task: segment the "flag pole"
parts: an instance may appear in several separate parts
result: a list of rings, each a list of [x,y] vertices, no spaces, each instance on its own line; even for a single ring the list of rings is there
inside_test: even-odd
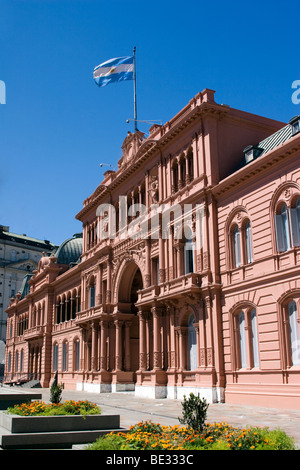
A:
[[[133,52],[133,56],[134,74],[134,115],[135,129],[135,133],[138,129],[137,128],[137,108],[136,91],[136,64],[135,57],[136,47],[134,47]]]

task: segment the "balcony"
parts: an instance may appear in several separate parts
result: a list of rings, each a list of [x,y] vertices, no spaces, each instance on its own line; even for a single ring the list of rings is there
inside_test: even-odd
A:
[[[145,289],[138,291],[138,305],[144,305],[154,300],[160,301],[165,300],[178,298],[182,298],[182,294],[190,296],[198,295],[200,290],[201,282],[201,278],[200,274],[196,273],[188,273],[190,274],[183,275],[179,277],[165,282],[158,285],[151,286]]]
[[[29,341],[35,339],[37,339],[43,337],[44,333],[44,326],[39,325],[39,326],[32,327],[26,330],[24,330],[24,332],[23,336],[25,341]]]

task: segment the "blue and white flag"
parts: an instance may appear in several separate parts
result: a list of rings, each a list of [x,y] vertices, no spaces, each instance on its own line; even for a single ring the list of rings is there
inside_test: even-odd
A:
[[[99,87],[103,87],[110,83],[134,79],[134,71],[133,56],[126,56],[128,57],[123,57],[111,59],[101,64],[94,68],[93,77],[96,83]]]

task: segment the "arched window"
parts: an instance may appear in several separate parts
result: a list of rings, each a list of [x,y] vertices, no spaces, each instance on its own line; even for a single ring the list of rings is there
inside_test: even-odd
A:
[[[17,350],[15,360],[15,371],[18,372],[19,362],[19,353]]]
[[[62,360],[63,360],[62,366],[62,370],[65,371],[69,370],[68,369],[68,343],[65,341],[63,344],[63,356]]]
[[[52,367],[54,372],[58,370],[58,345],[56,342],[53,346],[53,350]]]
[[[172,193],[176,193],[178,191],[179,187],[179,178],[178,165],[177,161],[175,161],[172,168],[173,181],[172,182]]]
[[[188,322],[188,369],[191,370],[195,370],[197,367],[197,343],[196,332],[195,328],[193,324],[195,323],[195,319],[193,314],[192,313],[189,317]]]
[[[258,333],[256,309],[243,308],[243,309],[239,311],[237,315],[234,315],[234,331],[236,336],[233,342],[235,345],[235,350],[234,352],[236,368],[238,369],[243,368],[251,369],[255,367],[259,367],[259,352]]]
[[[236,267],[234,268],[241,266],[241,251],[240,232],[238,226],[235,226],[234,230],[233,231],[233,241],[232,239],[233,245],[233,267]]]
[[[248,264],[253,262],[252,242],[251,225],[249,220],[248,220],[245,226],[245,246],[246,256],[246,260]]]
[[[291,358],[292,365],[300,365],[300,344],[299,325],[297,319],[297,306],[295,301],[291,301],[288,305],[288,311],[290,331]]]
[[[9,352],[8,357],[8,372],[11,372],[11,352]]]
[[[192,231],[189,229],[187,229],[186,238],[187,236],[184,247],[185,268],[185,274],[188,274],[194,272],[194,244],[192,238]]]
[[[259,367],[259,355],[258,338],[257,323],[257,319],[256,310],[254,309],[250,312],[251,320],[252,347],[253,363],[253,367]]]
[[[298,198],[295,203],[291,208],[290,210],[291,222],[291,227],[292,243],[294,247],[299,247],[300,245],[300,198]]]
[[[23,370],[24,358],[24,352],[22,348],[20,356],[20,372],[24,371]]]
[[[245,316],[243,311],[241,311],[238,316],[239,330],[239,337],[240,357],[240,367],[242,368],[246,368],[247,366],[247,360],[246,343],[245,322]]]
[[[89,288],[89,307],[91,308],[95,306],[95,287],[94,280],[92,280],[92,281]]]
[[[76,339],[74,342],[74,370],[79,371],[80,369],[80,343],[79,339]]]
[[[275,214],[275,222],[276,236],[277,248],[278,252],[283,252],[287,251],[291,248],[290,237],[289,221],[288,212],[286,204],[283,204],[279,212]]]

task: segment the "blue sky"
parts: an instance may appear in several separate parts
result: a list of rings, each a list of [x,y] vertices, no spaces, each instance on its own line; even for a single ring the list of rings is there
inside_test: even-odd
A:
[[[75,216],[81,210],[83,200],[93,192],[102,179],[107,166],[100,167],[100,163],[116,166],[121,156],[121,146],[128,130],[133,131],[133,123],[127,124],[126,120],[134,117],[133,96],[133,81],[128,81],[98,89],[92,78],[93,67],[111,58],[131,54],[136,45],[137,87],[137,103],[138,119],[167,121],[183,107],[196,94],[206,88],[214,89],[216,102],[285,122],[300,111],[300,106],[292,103],[292,82],[300,79],[299,52],[299,8],[294,4],[271,1],[234,2],[215,1],[210,3],[199,0],[138,0],[0,0],[0,79],[6,83],[6,105],[0,105],[0,198],[0,224],[9,225],[11,231],[49,240],[58,244],[82,229]],[[138,128],[146,133],[150,125],[140,123]]]

